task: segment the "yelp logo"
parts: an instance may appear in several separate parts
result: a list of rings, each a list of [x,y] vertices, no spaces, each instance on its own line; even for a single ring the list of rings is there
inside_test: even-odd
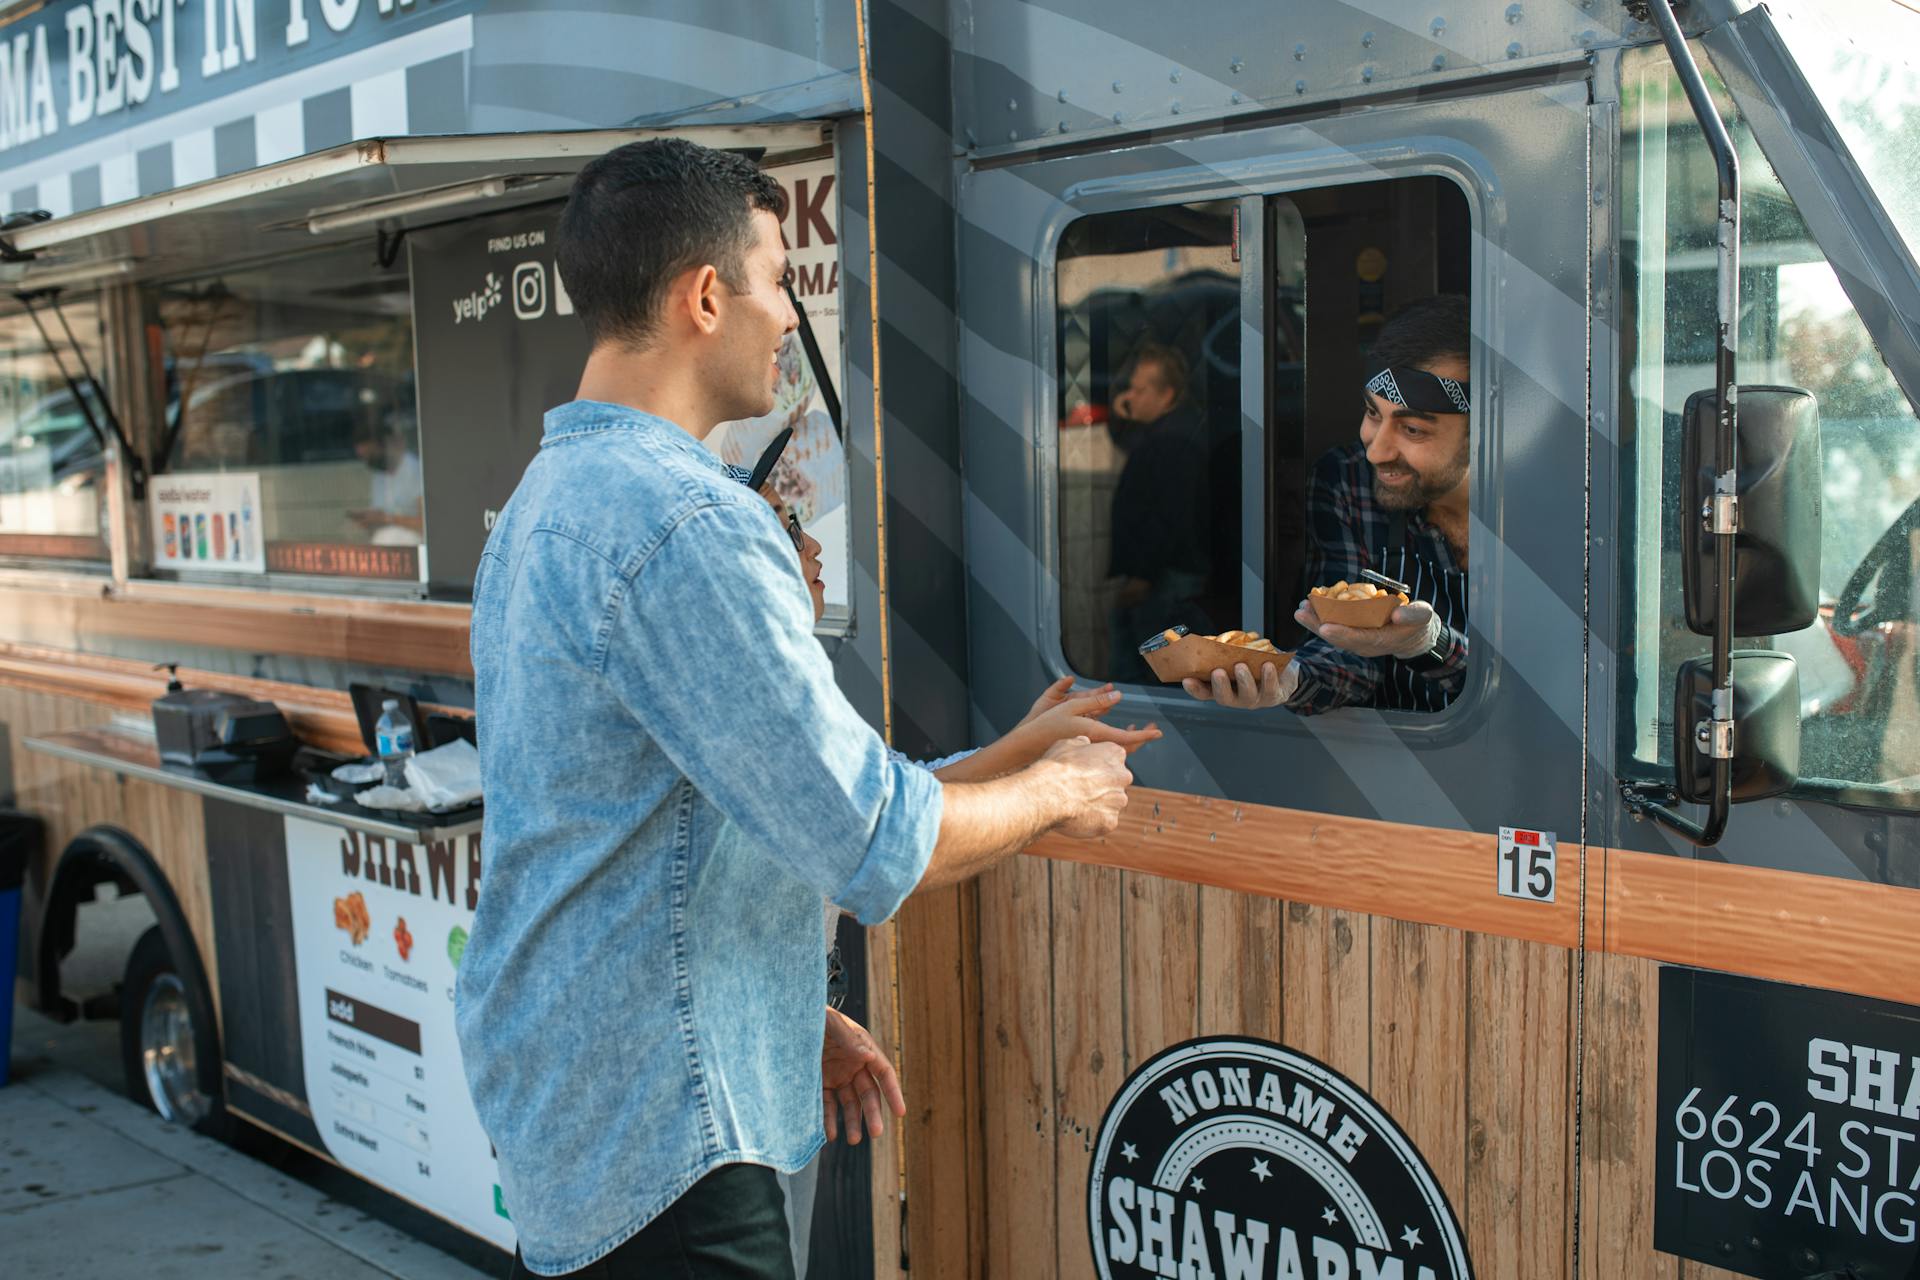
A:
[[[481,287],[460,298],[452,299],[452,305],[456,324],[466,321],[478,322],[484,320],[491,310],[500,305],[503,299],[503,282],[496,273],[489,271]]]

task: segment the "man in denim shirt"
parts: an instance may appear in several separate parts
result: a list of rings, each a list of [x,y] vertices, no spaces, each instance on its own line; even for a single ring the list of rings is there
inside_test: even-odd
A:
[[[823,1144],[822,1090],[854,1084],[877,1122],[877,1051],[853,1024],[826,1020],[822,898],[873,924],[891,916],[909,892],[967,879],[1051,829],[1089,837],[1113,829],[1130,779],[1119,744],[1063,740],[1028,768],[988,782],[946,783],[890,754],[835,686],[788,536],[766,502],[728,477],[701,440],[717,424],[771,409],[778,347],[797,321],[786,294],[780,187],[746,160],[677,140],[624,146],[582,169],[558,229],[558,265],[593,344],[576,400],[548,413],[541,448],[491,533],[474,588],[472,644],[487,820],[488,874],[458,982],[456,1018],[471,1094],[497,1154],[525,1270],[541,1275],[792,1277],[776,1173],[802,1167]]]

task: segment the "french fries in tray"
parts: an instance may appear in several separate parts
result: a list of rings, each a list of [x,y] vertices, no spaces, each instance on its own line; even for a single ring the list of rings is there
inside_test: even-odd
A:
[[[1407,594],[1383,590],[1371,582],[1349,583],[1343,580],[1330,587],[1313,587],[1308,596],[1314,613],[1321,621],[1362,629],[1374,629],[1385,625],[1395,609],[1409,602]]]
[[[1192,634],[1184,626],[1167,629],[1141,645],[1139,649],[1158,679],[1172,685],[1190,676],[1206,682],[1214,669],[1225,669],[1230,675],[1236,664],[1245,663],[1258,681],[1265,666],[1283,670],[1292,657],[1292,653],[1277,650],[1272,642],[1251,631],[1231,630],[1212,636]]]

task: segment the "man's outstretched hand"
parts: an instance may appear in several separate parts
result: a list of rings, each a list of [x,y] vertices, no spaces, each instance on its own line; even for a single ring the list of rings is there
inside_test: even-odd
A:
[[[822,1063],[824,1125],[828,1141],[834,1141],[843,1131],[849,1145],[857,1145],[865,1134],[884,1134],[884,1107],[900,1118],[907,1113],[896,1070],[866,1029],[837,1010],[827,1008]]]

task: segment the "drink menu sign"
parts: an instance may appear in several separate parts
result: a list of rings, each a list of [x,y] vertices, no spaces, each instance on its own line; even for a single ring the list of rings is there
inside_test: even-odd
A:
[[[480,835],[408,845],[342,827],[287,818],[286,851],[303,1062],[312,1119],[329,1154],[343,1167],[510,1251],[515,1237],[499,1185],[498,1165],[468,1093],[454,1026],[454,985],[477,903],[481,871]]]
[[[257,473],[164,474],[153,481],[149,499],[154,566],[163,569],[256,574],[266,571],[261,525],[260,480]]]

